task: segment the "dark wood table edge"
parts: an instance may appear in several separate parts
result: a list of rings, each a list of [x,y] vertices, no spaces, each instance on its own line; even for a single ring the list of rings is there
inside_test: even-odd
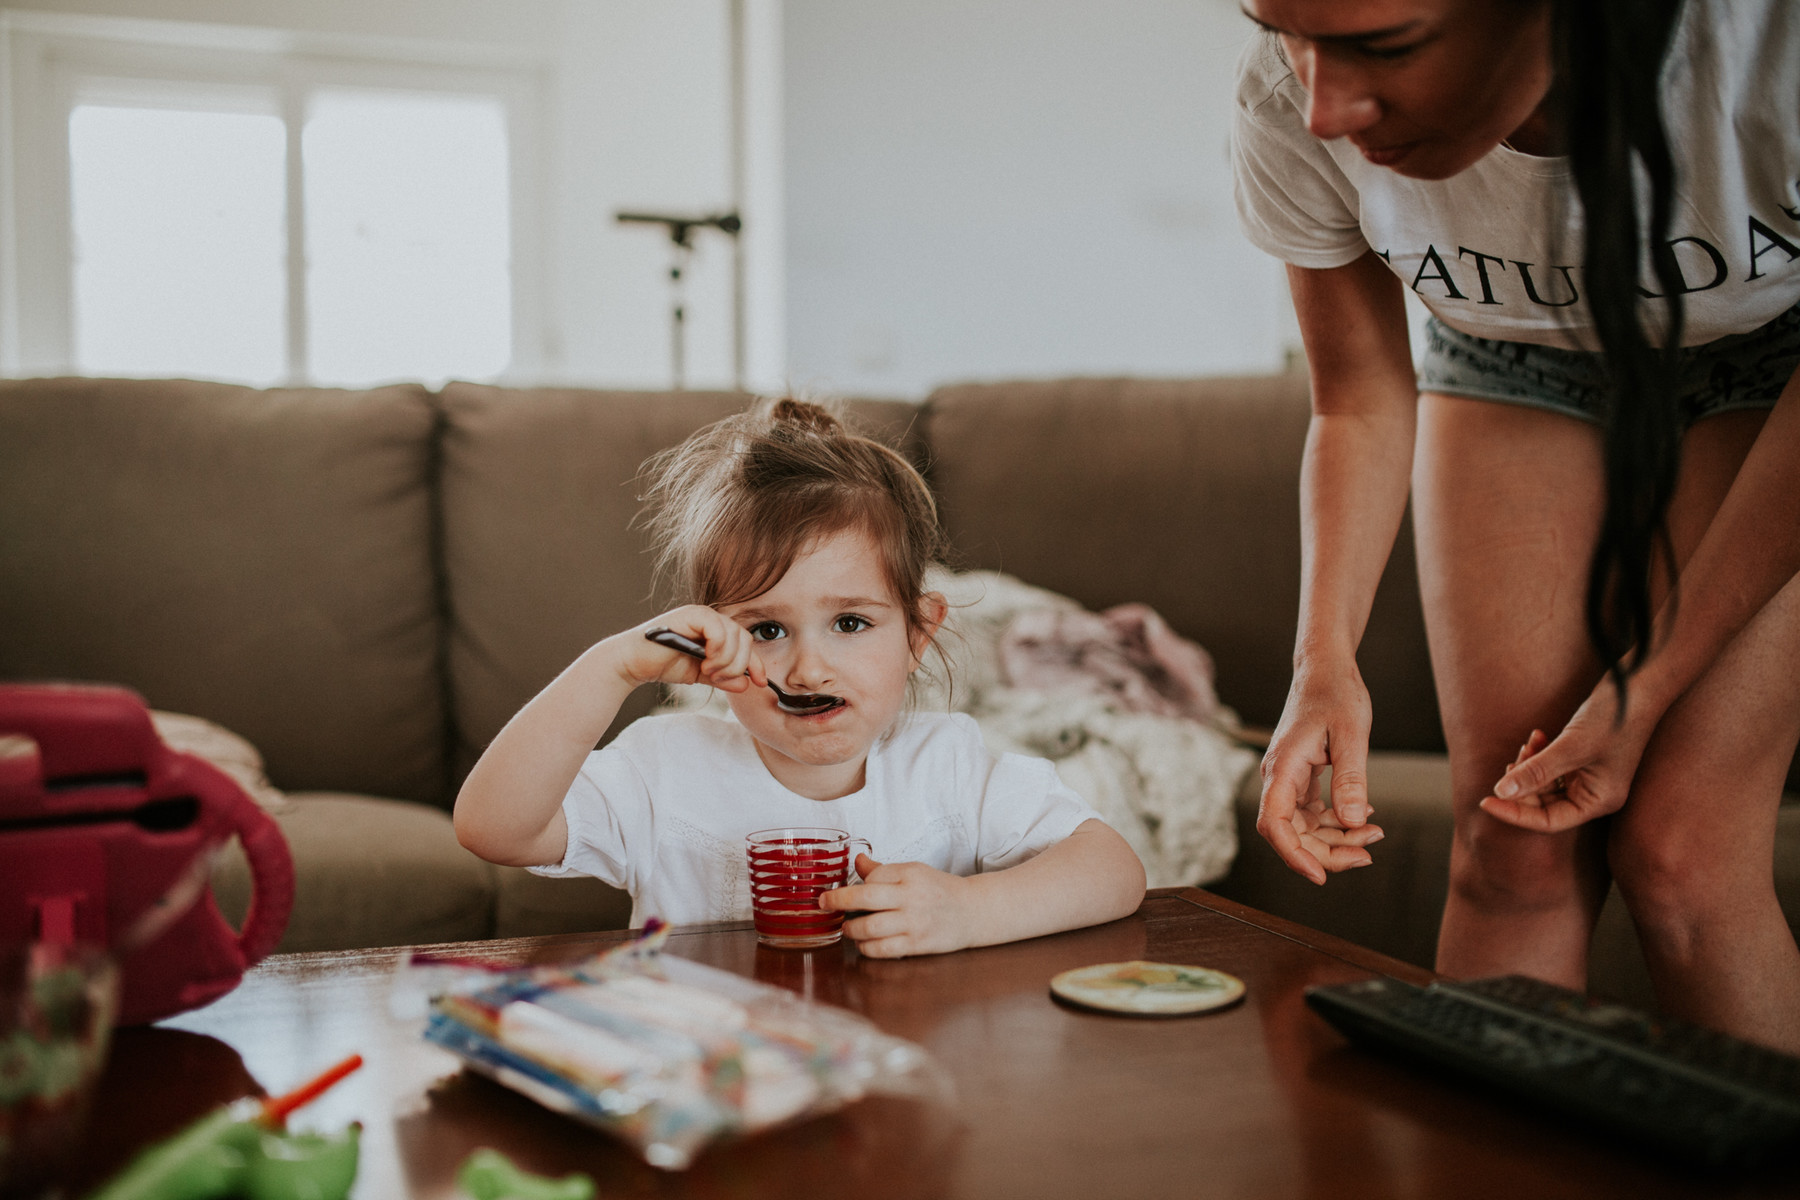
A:
[[[1198,887],[1154,889],[1146,893],[1146,898],[1169,896],[1338,959],[1358,968],[1418,985],[1428,984],[1439,978],[1434,972],[1357,944],[1219,896]]]

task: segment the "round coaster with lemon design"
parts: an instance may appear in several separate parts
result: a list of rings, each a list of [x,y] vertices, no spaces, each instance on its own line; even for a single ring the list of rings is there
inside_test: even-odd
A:
[[[1235,1003],[1245,994],[1245,984],[1238,977],[1203,967],[1135,960],[1100,964],[1065,971],[1052,978],[1050,988],[1058,998],[1085,1008],[1130,1015],[1153,1016],[1180,1016],[1215,1010]]]

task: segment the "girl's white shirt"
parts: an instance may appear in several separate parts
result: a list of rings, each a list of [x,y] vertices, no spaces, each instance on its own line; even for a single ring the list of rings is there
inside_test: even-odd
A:
[[[1270,38],[1254,37],[1240,62],[1233,142],[1236,204],[1248,240],[1285,263],[1321,269],[1345,265],[1374,249],[1442,322],[1471,336],[1597,350],[1581,294],[1582,220],[1566,158],[1526,156],[1503,145],[1447,181],[1414,180],[1369,163],[1346,137],[1322,142],[1305,129],[1306,93]],[[1683,344],[1694,345],[1757,329],[1800,302],[1800,7],[1791,0],[1687,0],[1663,73],[1662,108],[1677,172],[1675,209],[1670,234],[1686,288]],[[1645,299],[1644,318],[1654,329],[1662,305]],[[1646,184],[1640,177],[1639,221],[1647,218]]]
[[[587,759],[562,804],[570,835],[562,862],[532,869],[546,876],[591,875],[633,896],[632,927],[639,927],[652,917],[679,924],[750,918],[745,836],[773,827],[821,826],[840,829],[870,842],[879,862],[920,862],[961,877],[1011,867],[1058,843],[1098,813],[1060,781],[1049,760],[987,751],[974,720],[963,714],[909,715],[869,750],[863,788],[837,800],[817,801],[792,793],[775,779],[757,755],[751,735],[733,720],[691,712],[640,719]]]

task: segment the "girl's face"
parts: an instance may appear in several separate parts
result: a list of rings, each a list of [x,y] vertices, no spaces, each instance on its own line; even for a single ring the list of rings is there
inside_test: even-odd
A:
[[[719,611],[751,632],[770,679],[787,694],[826,693],[842,697],[844,704],[813,716],[782,712],[769,689],[758,687],[726,696],[737,718],[753,736],[760,756],[776,779],[793,792],[818,800],[846,795],[863,786],[863,766],[871,744],[894,724],[905,702],[907,683],[925,648],[926,636],[911,634],[904,608],[890,590],[875,543],[864,531],[847,530],[821,539],[798,557],[774,587],[747,602],[719,606]],[[942,620],[943,600],[928,596],[937,620]]]
[[[1242,0],[1250,18],[1279,35],[1286,58],[1308,94],[1307,129],[1320,139],[1348,138],[1370,162],[1409,177],[1430,180],[1449,178],[1476,162],[1504,139],[1526,154],[1558,153],[1548,100],[1552,78],[1549,0]]]

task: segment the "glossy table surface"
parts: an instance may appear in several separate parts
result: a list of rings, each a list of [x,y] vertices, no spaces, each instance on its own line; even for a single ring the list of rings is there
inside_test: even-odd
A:
[[[1540,1116],[1354,1050],[1303,1005],[1303,987],[1384,973],[1423,982],[1427,972],[1190,888],[1152,892],[1134,916],[1092,929],[942,956],[896,961],[863,960],[849,944],[808,952],[760,949],[748,924],[677,929],[668,950],[862,1012],[886,1031],[923,1044],[954,1080],[954,1101],[868,1099],[841,1112],[708,1152],[686,1173],[656,1171],[607,1138],[460,1069],[454,1057],[418,1039],[419,1022],[392,1017],[389,996],[399,949],[277,956],[257,967],[237,990],[206,1008],[118,1037],[70,1190],[80,1196],[144,1145],[218,1103],[253,1092],[285,1090],[354,1050],[368,1063],[295,1122],[301,1127],[335,1128],[352,1119],[365,1123],[363,1162],[354,1195],[362,1200],[460,1196],[452,1176],[470,1150],[492,1144],[542,1172],[589,1171],[602,1196],[984,1197],[1635,1197],[1800,1194],[1789,1171],[1729,1183],[1681,1173]],[[1246,1000],[1222,1012],[1186,1018],[1120,1018],[1069,1009],[1050,998],[1048,980],[1069,967],[1139,958],[1217,967],[1247,981]],[[602,949],[626,935],[609,933],[470,943],[436,949],[502,962],[555,961]]]

